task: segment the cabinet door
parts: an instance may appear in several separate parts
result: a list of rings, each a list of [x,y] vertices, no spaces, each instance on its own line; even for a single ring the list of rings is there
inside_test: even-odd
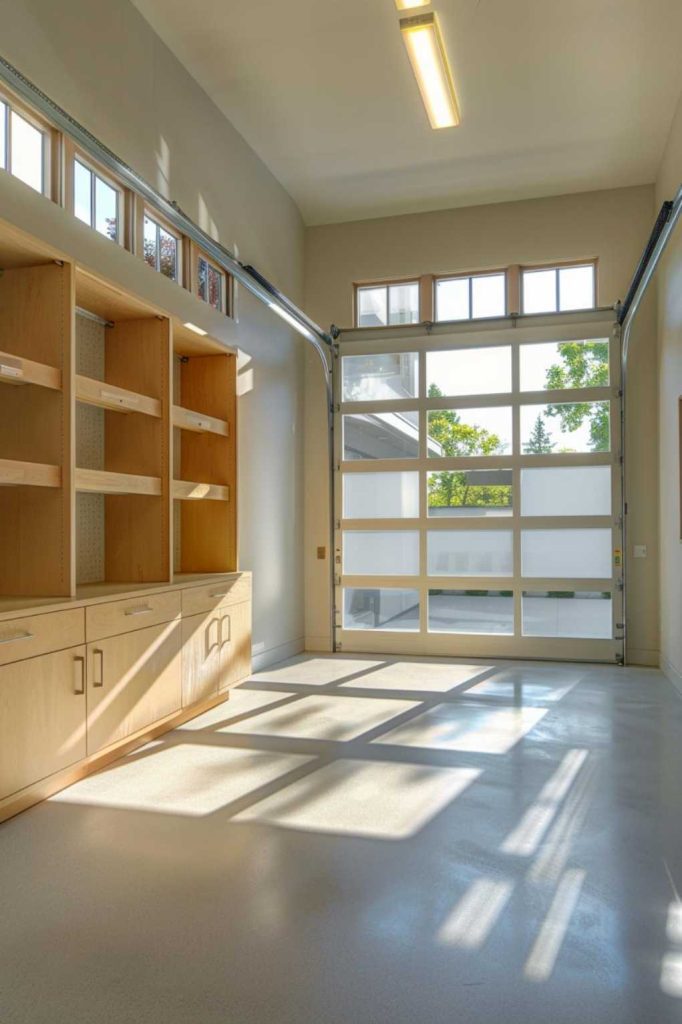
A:
[[[131,735],[181,708],[181,623],[176,621],[116,636],[87,645],[88,671],[88,709],[87,728],[88,754],[92,754]]]
[[[0,667],[0,800],[84,758],[86,748],[85,647],[81,646]]]
[[[250,675],[251,671],[251,602],[247,602],[219,610],[221,621],[220,629],[221,647],[221,668],[219,689],[223,690]]]
[[[220,628],[220,612],[190,616],[182,620],[182,703],[184,707],[215,695],[218,691],[221,667]]]

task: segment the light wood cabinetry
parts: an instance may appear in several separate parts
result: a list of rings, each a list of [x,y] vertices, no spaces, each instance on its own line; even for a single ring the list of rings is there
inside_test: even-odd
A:
[[[161,623],[179,620],[181,612],[181,595],[178,590],[152,594],[88,606],[85,611],[86,637],[88,642],[97,640]]]
[[[219,691],[224,690],[234,685],[250,673],[251,661],[251,605],[249,601],[219,609],[220,621],[221,673],[219,679]]]
[[[208,612],[183,617],[183,707],[226,690],[247,676],[251,669],[251,602],[243,602],[239,604],[218,604]]]

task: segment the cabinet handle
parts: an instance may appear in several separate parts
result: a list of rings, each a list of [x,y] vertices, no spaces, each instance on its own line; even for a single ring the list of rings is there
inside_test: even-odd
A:
[[[220,591],[215,591],[211,592],[209,596],[212,598],[220,598],[228,596],[229,591],[224,590]]]
[[[148,605],[139,606],[125,609],[124,614],[127,616],[136,616],[145,614],[153,612],[153,608]]]
[[[104,664],[104,652],[100,649],[93,649],[93,687],[102,687],[104,684],[103,676]]]
[[[85,658],[82,656],[74,656],[74,689],[73,691],[75,695],[81,695],[85,693]]]
[[[3,644],[23,640],[32,639],[35,635],[27,631],[19,631],[0,637],[0,644]]]
[[[220,619],[220,644],[221,646],[231,641],[231,615],[227,615]],[[227,637],[223,637],[223,625],[226,621],[228,625],[227,630],[228,634]]]

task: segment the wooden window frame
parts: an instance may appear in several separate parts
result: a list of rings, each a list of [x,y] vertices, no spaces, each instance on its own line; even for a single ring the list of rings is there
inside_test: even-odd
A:
[[[189,251],[190,264],[189,273],[186,278],[189,290],[201,301],[206,303],[209,307],[230,317],[233,304],[233,285],[231,275],[221,267],[199,246],[192,242],[186,247]],[[206,299],[202,298],[199,292],[199,286],[198,263],[200,259],[204,260],[208,265],[220,274],[223,280],[223,286],[221,290],[221,308],[215,307]]]
[[[555,279],[556,309],[540,315],[552,315],[552,313],[575,312],[571,310],[561,310],[560,302],[559,270],[582,267],[592,267],[593,273],[593,305],[584,309],[599,309],[598,294],[598,257],[589,257],[591,258],[538,264],[520,265],[518,269],[519,275],[519,300],[520,312],[524,314],[524,289],[523,285],[525,272],[555,271]]]
[[[63,191],[62,206],[75,217],[75,165],[76,161],[114,190],[117,194],[117,238],[112,239],[97,230],[93,223],[80,222],[110,241],[132,251],[131,241],[132,237],[130,221],[130,193],[118,180],[95,161],[86,155],[69,139],[65,137],[63,146],[64,156]]]
[[[148,267],[149,265],[144,258],[144,218],[150,220],[173,237],[176,241],[176,278],[171,278],[166,275],[162,275],[170,281],[184,287],[187,271],[185,255],[186,241],[185,237],[174,228],[166,218],[150,205],[140,201],[138,205],[139,224],[136,231],[138,240],[139,254]],[[157,268],[153,268],[159,273],[163,273]]]
[[[40,132],[43,138],[42,155],[42,187],[39,193],[59,204],[61,197],[60,148],[61,134],[45,119],[3,86],[0,90],[0,101],[6,105],[7,113],[5,147],[5,170],[14,176],[11,170],[11,112],[13,111]]]
[[[475,278],[498,276],[503,276],[504,280],[505,304],[504,312],[499,316],[507,318],[513,306],[510,294],[510,267],[499,268],[458,273],[433,275],[433,319],[435,323],[443,323],[448,321],[438,319],[437,302],[437,287],[439,282],[458,280],[469,280],[469,317],[455,321],[459,323],[466,323],[488,318],[473,317],[471,314],[473,306],[473,287],[472,283]]]
[[[397,279],[393,278],[373,281],[362,281],[353,283],[352,320],[355,326],[359,327],[358,320],[359,312],[358,291],[375,288],[386,288],[386,317],[388,322],[388,292],[390,288],[408,285],[418,285],[418,316],[417,323],[432,320],[432,308],[429,302],[429,296],[432,291],[433,275],[421,276],[409,276]],[[372,327],[363,327],[359,329],[375,329],[385,326],[392,327],[405,325],[387,324],[385,325],[376,325]]]

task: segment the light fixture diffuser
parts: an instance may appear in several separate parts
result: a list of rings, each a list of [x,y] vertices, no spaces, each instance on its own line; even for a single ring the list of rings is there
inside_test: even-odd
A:
[[[461,121],[452,78],[435,13],[428,13],[400,19],[400,27],[408,54],[432,128],[437,129],[457,126]]]
[[[396,6],[398,10],[407,10],[431,5],[431,0],[395,0]]]
[[[182,325],[186,328],[201,336],[206,336],[207,332],[191,322],[186,322]]]

